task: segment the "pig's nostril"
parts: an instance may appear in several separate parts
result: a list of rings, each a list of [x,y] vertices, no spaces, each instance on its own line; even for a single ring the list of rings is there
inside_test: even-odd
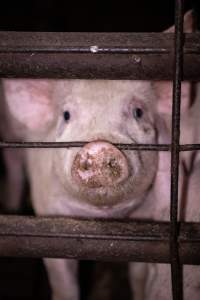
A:
[[[110,168],[114,168],[115,167],[117,163],[116,164],[116,159],[115,158],[111,158],[108,163],[108,165]]]
[[[92,166],[92,162],[91,159],[88,158],[80,162],[80,168],[84,171],[85,170],[86,171],[90,170]]]
[[[90,161],[88,160],[87,160],[83,163],[83,167],[85,170],[89,170],[90,169],[92,165]]]
[[[88,170],[88,165],[86,161],[82,164],[82,169],[84,170]]]
[[[110,158],[108,162],[106,162],[106,164],[102,167],[104,167],[104,171],[105,175],[107,172],[109,176],[113,178],[114,178],[120,177],[120,175],[122,171],[121,167],[120,166],[116,160],[115,158]]]

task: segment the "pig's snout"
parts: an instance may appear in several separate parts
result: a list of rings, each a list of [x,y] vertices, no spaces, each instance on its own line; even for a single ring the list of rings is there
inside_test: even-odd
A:
[[[128,162],[125,156],[121,151],[111,144],[107,142],[101,141],[95,141],[87,144],[77,153],[74,160],[72,164],[72,176],[75,181],[83,186],[90,188],[95,188],[113,186],[118,184],[124,181],[128,178],[129,173]]]

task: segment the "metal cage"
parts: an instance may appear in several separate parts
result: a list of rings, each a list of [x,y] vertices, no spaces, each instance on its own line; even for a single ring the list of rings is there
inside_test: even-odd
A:
[[[183,35],[183,0],[176,0],[175,19],[175,35],[154,33],[149,34],[119,33],[37,33],[0,32],[0,77],[39,78],[82,78],[93,79],[97,78],[112,79],[169,79],[173,78],[172,138],[171,136],[171,144],[148,145],[115,144],[121,149],[152,151],[171,151],[171,205],[170,222],[147,222],[104,220],[85,220],[56,217],[52,218],[46,217],[0,216],[0,256],[37,257],[54,257],[103,260],[127,260],[167,263],[171,264],[173,299],[183,299],[182,264],[200,264],[200,223],[181,223],[177,221],[178,191],[178,175],[179,155],[180,151],[200,150],[200,144],[179,145],[180,127],[180,113],[181,81],[185,79],[196,80],[200,78],[199,64],[200,60],[199,49],[200,35],[196,33]],[[86,142],[53,143],[35,142],[6,142],[0,141],[0,148],[35,148],[82,147]],[[159,57],[160,63],[154,66]]]

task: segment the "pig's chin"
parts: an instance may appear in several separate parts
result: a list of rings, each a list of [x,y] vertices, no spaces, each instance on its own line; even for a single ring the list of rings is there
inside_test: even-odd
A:
[[[100,208],[107,207],[112,207],[116,205],[121,204],[126,201],[131,199],[133,201],[138,202],[141,198],[145,191],[138,193],[134,195],[134,190],[131,186],[131,180],[130,183],[126,183],[115,186],[92,188],[92,189],[84,187],[75,188],[71,193],[75,201],[84,202],[89,204]]]

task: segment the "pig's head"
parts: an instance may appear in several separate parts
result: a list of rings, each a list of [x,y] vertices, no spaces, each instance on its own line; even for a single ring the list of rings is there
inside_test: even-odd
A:
[[[114,143],[152,143],[156,142],[156,130],[154,112],[151,105],[153,105],[153,96],[149,93],[150,84],[146,84],[140,82],[122,81],[75,81],[67,83],[63,81],[58,84],[56,93],[60,100],[64,99],[63,114],[58,122],[56,141],[84,140],[89,142],[83,148],[58,151],[55,164],[57,167],[61,160],[66,162],[61,173],[60,168],[57,168],[57,173],[63,185],[77,199],[88,202],[99,207],[108,207],[122,203],[131,199],[132,204],[140,201],[152,183],[156,171],[157,159],[157,155],[153,153],[134,151],[121,151],[111,144]],[[71,91],[67,94],[68,87]],[[65,113],[68,117],[65,121]]]
[[[65,190],[67,197],[72,197],[76,201],[88,203],[101,208],[127,204],[135,207],[144,198],[154,179],[157,166],[157,153],[141,151],[122,151],[115,147],[112,143],[130,143],[137,144],[156,143],[158,135],[158,124],[156,116],[156,102],[154,91],[150,82],[129,81],[77,80],[4,80],[4,90],[10,113],[23,132],[25,140],[54,141],[54,142],[85,141],[89,142],[82,148],[56,149],[50,150],[51,156],[44,154],[44,159],[51,159],[52,175],[47,174],[50,178],[58,183],[63,195]]]
[[[146,196],[158,172],[158,153],[150,151],[122,151],[115,147],[113,143],[141,144],[164,143],[170,142],[170,129],[167,130],[166,122],[168,122],[171,111],[172,91],[172,85],[168,82],[159,82],[155,83],[138,81],[81,80],[23,80],[4,80],[4,91],[10,113],[23,135],[24,140],[50,141],[55,142],[84,141],[88,142],[83,148],[55,149],[44,152],[43,161],[47,160],[51,166],[50,171],[46,175],[49,179],[51,187],[56,183],[57,190],[62,196],[63,201],[67,202],[69,198],[76,203],[88,204],[101,209],[115,207],[128,207],[132,209],[138,206]],[[183,86],[183,108],[187,108],[189,96],[189,86],[186,82]],[[159,163],[159,169],[162,169],[162,158]],[[192,19],[189,14],[188,20]]]

